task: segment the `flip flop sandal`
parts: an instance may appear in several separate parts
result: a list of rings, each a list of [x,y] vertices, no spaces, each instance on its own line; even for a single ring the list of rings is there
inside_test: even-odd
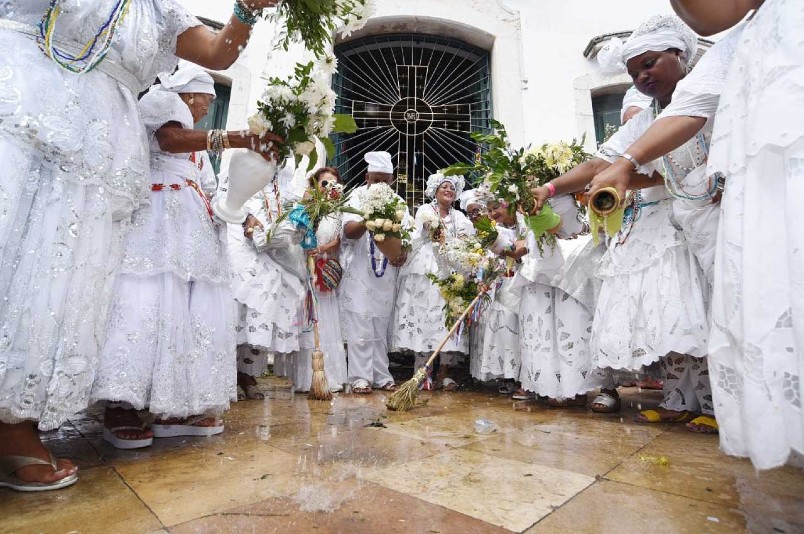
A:
[[[357,394],[369,394],[373,391],[366,380],[362,379],[355,381],[351,389],[352,393]]]
[[[458,383],[454,380],[448,377],[443,379],[442,384],[442,389],[445,391],[455,391],[458,387]]]
[[[216,418],[216,424],[213,426],[200,426],[196,424],[210,418],[210,416],[202,415],[188,418],[177,424],[154,423],[151,426],[155,438],[178,437],[186,436],[193,437],[206,437],[216,435],[223,432],[224,426],[221,421]]]
[[[51,461],[42,460],[38,458],[26,456],[10,455],[0,456],[0,488],[7,488],[21,492],[39,492],[65,488],[74,484],[78,481],[78,474],[74,473],[52,483],[29,482],[21,479],[14,474],[17,470],[30,465],[50,465],[56,472],[58,469],[57,460],[49,450],[48,453]]]
[[[666,422],[671,423],[684,423],[690,420],[692,416],[691,412],[685,411],[676,417],[670,418],[662,418],[660,414],[655,410],[642,410],[634,419],[635,422],[640,423],[662,423]],[[641,414],[645,419],[644,421],[637,418]]]
[[[395,383],[391,382],[389,382],[379,388],[377,388],[381,390],[391,392],[396,391],[397,387]]]
[[[591,406],[591,410],[596,413],[615,413],[620,411],[621,407],[621,400],[619,396],[616,397],[608,393],[601,393],[593,399]],[[595,407],[596,404],[602,405],[604,407]]]
[[[127,450],[142,448],[151,446],[153,442],[153,438],[134,439],[126,439],[118,437],[115,433],[121,431],[132,431],[145,432],[145,425],[140,426],[117,426],[108,428],[103,426],[103,439],[118,449]]]
[[[708,434],[719,434],[719,426],[717,422],[712,416],[702,415],[691,420],[686,426],[688,430],[695,433]],[[699,430],[695,429],[690,425],[696,425],[704,428],[706,430]]]
[[[498,393],[502,394],[503,395],[511,395],[515,393],[517,391],[513,383],[507,383],[505,384],[504,384],[498,388]]]

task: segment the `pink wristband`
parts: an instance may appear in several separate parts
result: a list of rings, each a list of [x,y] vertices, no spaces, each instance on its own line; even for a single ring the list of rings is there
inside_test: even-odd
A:
[[[549,192],[549,196],[550,198],[554,197],[556,193],[556,189],[553,183],[549,181],[546,185],[546,186]]]

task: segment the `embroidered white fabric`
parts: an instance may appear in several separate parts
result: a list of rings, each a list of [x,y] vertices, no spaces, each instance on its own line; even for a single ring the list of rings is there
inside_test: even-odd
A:
[[[793,456],[804,454],[804,425],[802,363],[804,347],[804,263],[800,255],[804,249],[804,225],[800,222],[804,207],[804,45],[801,39],[804,11],[797,0],[766,0],[753,19],[745,25],[721,99],[713,137],[709,171],[723,171],[727,176],[721,223],[717,240],[709,365],[722,448],[728,454],[750,458],[757,469],[769,469],[788,463]]]
[[[433,352],[449,330],[445,325],[443,309],[445,302],[437,286],[426,277],[427,273],[443,276],[449,274],[444,261],[440,259],[437,250],[439,243],[431,241],[429,229],[425,228],[425,212],[431,214],[438,209],[434,203],[421,205],[417,211],[414,223],[415,229],[412,251],[406,264],[401,268],[397,285],[396,303],[391,324],[390,341],[391,350],[421,352]],[[446,235],[451,238],[460,235],[473,235],[475,230],[472,224],[464,214],[454,209],[443,220]],[[469,334],[465,332],[460,337],[453,335],[442,350],[446,352],[468,352]]]
[[[65,71],[43,55],[32,38],[9,30],[0,30],[0,49],[10,51],[0,59],[0,160],[4,161],[0,177],[0,291],[5,297],[0,306],[0,420],[13,422],[22,419],[37,419],[42,430],[54,429],[74,413],[86,407],[111,299],[113,274],[118,265],[123,226],[134,209],[149,197],[147,138],[136,106],[136,95],[98,69],[80,76]],[[158,72],[169,70],[178,62],[174,54],[177,35],[201,22],[172,0],[145,0],[133,3],[115,38],[108,61],[116,61],[147,88]],[[112,7],[112,0],[98,0],[84,17],[67,13],[59,22],[58,34],[83,43],[90,39]],[[16,2],[13,10],[2,15],[10,20],[36,26],[49,5],[47,0]]]

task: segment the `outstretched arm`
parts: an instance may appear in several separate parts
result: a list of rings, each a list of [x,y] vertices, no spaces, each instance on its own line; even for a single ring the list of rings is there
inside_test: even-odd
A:
[[[216,33],[203,26],[196,26],[188,29],[178,36],[177,42],[176,55],[181,58],[212,70],[223,70],[231,66],[237,59],[247,44],[251,34],[252,26],[241,21],[233,15],[221,31]],[[276,5],[279,0],[242,0],[241,3],[251,10],[259,10]]]

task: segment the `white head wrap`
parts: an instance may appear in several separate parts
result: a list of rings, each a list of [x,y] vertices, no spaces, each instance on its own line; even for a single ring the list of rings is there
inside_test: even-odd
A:
[[[688,66],[694,58],[697,48],[697,35],[676,16],[666,15],[655,15],[640,25],[625,42],[616,37],[612,38],[599,52],[597,56],[598,62],[603,70],[609,72],[620,72],[626,70],[626,62],[632,58],[648,51],[654,51],[658,52],[670,49],[679,49],[682,53],[684,60]]]
[[[458,198],[462,193],[465,186],[465,180],[463,176],[445,176],[440,171],[434,174],[429,176],[425,191],[426,196],[430,198],[435,198],[436,191],[443,183],[448,182],[452,184],[455,189],[455,194]]]
[[[466,211],[469,205],[474,204],[478,204],[486,208],[486,201],[483,194],[479,190],[475,188],[475,189],[466,190],[459,196],[460,206],[461,210]]]
[[[632,107],[636,107],[641,109],[645,109],[651,105],[653,98],[638,91],[635,86],[631,86],[626,92],[623,99],[620,116],[622,122],[624,118],[624,115],[628,108]]]
[[[381,151],[376,152],[369,152],[365,154],[364,159],[368,164],[368,168],[367,172],[371,173],[375,172],[378,173],[393,174],[394,169],[391,155],[387,152]]]
[[[211,75],[196,65],[187,63],[172,74],[159,76],[162,88],[168,91],[176,93],[198,93],[209,94],[215,96],[214,81]]]

